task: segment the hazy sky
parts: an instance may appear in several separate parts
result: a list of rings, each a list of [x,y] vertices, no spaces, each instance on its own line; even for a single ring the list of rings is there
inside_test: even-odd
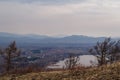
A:
[[[79,35],[98,36],[112,36],[116,37],[119,36],[120,38],[120,0],[0,0],[0,32],[7,32],[21,34],[29,34],[33,33],[34,34],[39,34],[44,35],[42,34],[49,35],[61,35],[59,34],[70,35],[75,34]]]

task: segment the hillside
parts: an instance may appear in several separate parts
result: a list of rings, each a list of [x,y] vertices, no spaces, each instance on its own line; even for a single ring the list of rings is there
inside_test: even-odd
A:
[[[120,62],[116,62],[118,63],[115,63],[111,65],[107,65],[97,68],[99,67],[91,68],[86,68],[88,69],[83,68],[72,71],[57,71],[45,72],[33,73],[29,73],[25,75],[12,75],[8,76],[0,77],[0,80],[120,80]]]
[[[15,34],[0,32],[0,46],[5,46],[11,42],[15,40],[17,42],[18,46],[26,48],[25,47],[35,46],[33,47],[37,46],[38,47],[57,47],[62,46],[62,47],[66,46],[71,47],[71,45],[74,46],[79,46],[80,44],[83,45],[88,45],[88,46],[92,44],[98,42],[96,41],[101,41],[105,39],[105,37],[90,37],[82,35],[74,35],[62,37],[57,37],[59,36],[54,37],[43,35],[29,34],[25,35]]]

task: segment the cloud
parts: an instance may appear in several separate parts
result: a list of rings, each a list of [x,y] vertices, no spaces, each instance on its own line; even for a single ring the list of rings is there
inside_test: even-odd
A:
[[[24,3],[35,3],[48,4],[61,4],[70,3],[83,2],[88,0],[0,0],[2,2],[11,2]]]
[[[45,34],[49,35],[64,34],[81,34],[97,36],[104,35],[111,36],[119,36],[118,33],[119,35],[120,18],[120,10],[119,12],[120,6],[120,1],[116,0],[25,0],[6,0],[2,1],[2,0],[0,2],[0,31],[10,32],[15,33],[30,33]]]

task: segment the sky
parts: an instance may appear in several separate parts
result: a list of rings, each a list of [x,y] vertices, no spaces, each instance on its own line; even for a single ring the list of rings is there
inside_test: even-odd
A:
[[[4,32],[20,34],[32,34],[47,35],[51,36],[58,35],[78,35],[97,36],[103,36],[120,37],[120,12],[120,0],[0,0],[0,32]]]

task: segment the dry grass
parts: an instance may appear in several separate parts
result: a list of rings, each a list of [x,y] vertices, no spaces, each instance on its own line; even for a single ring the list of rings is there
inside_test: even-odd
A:
[[[120,80],[120,62],[116,62],[118,63],[115,63],[111,65],[106,65],[99,67],[92,68],[86,69],[77,69],[69,71],[56,71],[46,72],[30,73],[23,75],[7,75],[0,77],[0,80]]]

